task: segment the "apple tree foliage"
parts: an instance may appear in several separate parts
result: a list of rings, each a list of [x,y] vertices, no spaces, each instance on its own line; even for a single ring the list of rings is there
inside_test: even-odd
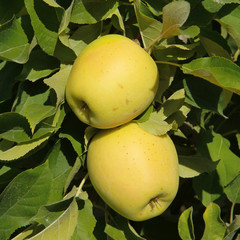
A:
[[[227,240],[240,239],[240,67],[240,0],[190,0],[186,1],[152,0],[0,0],[0,240],[43,239],[47,240],[104,239],[128,240],[147,239],[151,240],[168,239],[192,240],[197,239]],[[142,222],[129,221],[111,210],[97,195],[87,177],[86,161],[87,143],[94,130],[80,122],[74,115],[65,101],[65,84],[73,62],[85,46],[98,37],[112,33],[124,35],[134,40],[149,52],[158,65],[160,77],[160,88],[153,103],[144,114],[136,119],[143,128],[154,134],[160,135],[168,132],[175,144],[179,157],[180,184],[178,193],[172,204],[161,216]]]

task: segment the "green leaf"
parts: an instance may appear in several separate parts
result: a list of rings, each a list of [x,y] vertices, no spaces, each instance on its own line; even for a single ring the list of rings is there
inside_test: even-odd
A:
[[[36,214],[39,208],[47,202],[51,184],[50,183],[51,176],[46,163],[34,169],[30,169],[23,172],[13,179],[11,183],[7,186],[0,196],[0,239],[8,239],[15,229],[25,225],[29,224],[29,220]]]
[[[191,105],[200,109],[204,109],[213,111],[218,113],[225,117],[224,112],[224,110],[227,106],[232,96],[232,92],[230,92],[219,87],[201,78],[199,78],[192,76],[185,76],[187,77],[183,80],[183,84],[186,92],[186,103],[190,104]]]
[[[39,122],[40,123],[43,120],[53,115],[56,111],[55,107],[46,105],[36,104],[30,104],[32,105],[28,105],[26,109],[26,116],[29,122],[31,129],[32,133],[34,133],[35,128]]]
[[[73,7],[71,18],[71,22],[81,24],[93,24],[105,19],[109,17],[117,9],[118,5],[117,1],[115,0],[108,0],[104,2],[100,0],[94,0],[90,1],[86,0],[75,0]]]
[[[51,172],[52,177],[51,181],[52,187],[51,192],[49,196],[49,202],[53,202],[60,201],[63,197],[66,181],[72,169],[70,165],[71,161],[73,161],[71,152],[69,150],[61,141],[58,141],[51,150],[48,156],[49,167]]]
[[[227,186],[230,182],[237,177],[240,171],[239,158],[239,157],[234,154],[230,149],[230,142],[225,138],[219,134],[213,132],[213,131],[209,130],[204,133],[199,139],[198,144],[198,149],[200,153],[204,156],[209,157],[214,161],[219,161],[219,162],[216,169],[219,176],[219,180],[222,187],[223,187]]]
[[[139,126],[145,130],[146,131],[152,134],[161,136],[162,135],[166,134],[172,128],[172,124],[169,124],[162,119],[157,112],[152,112],[148,120],[144,122],[138,122]]]
[[[229,200],[234,203],[240,203],[240,174],[234,179],[225,187],[224,191],[226,194]]]
[[[58,38],[58,28],[60,24],[57,18],[55,9],[46,4],[45,2],[36,0],[25,0],[25,5],[29,15],[30,15],[32,26],[34,30],[35,35],[41,48],[48,54],[52,56],[54,55],[54,52],[57,44]]]
[[[210,203],[206,209],[203,215],[203,217],[205,224],[205,228],[202,240],[214,239],[215,240],[221,240],[224,238],[226,231],[226,227],[223,221],[220,216],[220,208],[217,204],[213,203]]]
[[[226,58],[230,60],[231,60],[230,50],[225,39],[217,32],[215,31],[211,31],[207,29],[203,29],[201,30],[200,41],[201,43],[207,52],[210,57],[214,56],[218,56]]]
[[[190,4],[186,1],[173,1],[163,7],[163,27],[162,32],[163,38],[170,38],[181,34],[179,28],[180,27],[184,24],[188,17],[190,12]]]
[[[240,4],[238,0],[223,0],[219,1],[209,0],[205,0],[201,2],[203,3],[202,4],[206,10],[212,13],[218,12],[225,4],[236,3]]]
[[[181,36],[183,36],[185,38],[194,38],[198,36],[200,32],[200,28],[196,25],[193,25],[187,28],[183,29],[180,28],[179,30],[181,34]]]
[[[1,1],[0,2],[0,26],[11,20],[14,16],[18,14],[24,6],[24,1],[22,0],[3,0]]]
[[[184,211],[180,216],[178,222],[178,231],[180,236],[182,240],[193,240],[195,239],[194,230],[193,222],[192,217],[193,209],[194,208],[190,207]]]
[[[61,138],[66,138],[69,140],[77,154],[80,156],[82,155],[84,149],[83,144],[84,146],[84,133],[86,126],[73,114],[69,114],[64,120],[64,121],[61,128],[61,132],[59,136]]]
[[[134,5],[135,13],[137,18],[138,24],[143,42],[145,48],[147,48],[154,40],[160,36],[162,29],[162,23],[153,18],[146,15],[142,10],[143,6],[144,7],[141,1],[140,0],[136,0],[135,2],[134,0]]]
[[[9,23],[1,27],[0,28],[0,59],[5,59],[3,60],[11,61],[22,64],[26,62],[28,60],[30,48],[30,44],[28,43],[28,39],[21,25],[21,19],[19,18],[20,19],[15,19]]]
[[[239,22],[240,6],[235,7],[236,6],[232,5],[228,7],[233,9],[231,9],[231,11],[230,12],[228,8],[227,11],[227,13],[223,13],[223,14],[220,13],[217,19],[217,20],[221,25],[229,34],[234,40],[239,49],[240,47],[240,29]],[[233,7],[234,7],[236,8],[234,10]]]
[[[69,43],[70,47],[75,53],[77,55],[79,55],[82,50],[91,42],[96,39],[100,35],[101,31],[101,23],[95,23],[97,24],[85,25],[81,26],[73,33],[69,39]]]
[[[31,139],[31,133],[29,124],[26,118],[23,116],[17,113],[10,112],[7,112],[0,114],[0,138],[15,142],[28,141]]]
[[[153,53],[157,60],[162,61],[168,61],[185,60],[190,58],[194,55],[199,44],[200,43],[194,43],[192,44],[187,44],[183,45],[179,44],[173,44],[167,45],[169,44],[163,44],[155,47],[153,51]]]
[[[40,82],[33,83],[26,81],[24,81],[19,87],[18,91],[18,95],[16,99],[15,104],[13,107],[13,111],[18,113],[26,117],[27,109],[30,105],[35,104],[45,105],[49,98],[50,90],[51,89],[48,89],[46,85],[45,85]]]
[[[189,74],[205,79],[214,84],[220,87],[233,92],[237,94],[240,94],[240,67],[229,60],[225,58],[219,57],[206,57],[204,58],[199,58],[194,60],[189,63],[185,64],[182,65],[182,69],[185,74]]]
[[[68,77],[70,73],[72,65],[62,65],[59,71],[55,74],[49,78],[44,79],[44,83],[48,85],[49,87],[53,88],[56,93],[57,97],[57,106],[65,101],[65,89]]]
[[[75,228],[77,224],[78,214],[78,206],[75,199],[74,199],[70,205],[59,218],[58,218],[50,225],[42,231],[36,235],[31,238],[28,239],[31,240],[40,240],[44,239],[49,240],[53,239],[60,240],[70,240],[72,235],[73,235]]]
[[[15,63],[9,62],[3,62],[3,66],[0,70],[0,80],[1,78],[0,85],[0,103],[5,100],[10,99],[12,95],[12,90],[14,86],[14,85],[17,81],[16,77],[18,75],[22,68],[21,65]]]
[[[49,136],[47,136],[36,140],[25,143],[21,143],[17,145],[16,145],[9,149],[5,151],[1,151],[0,149],[0,161],[10,161],[18,159],[24,156],[31,151],[38,147],[46,141],[48,140]]]
[[[219,178],[216,171],[213,171],[209,173],[204,173],[198,176],[193,179],[193,187],[199,198],[205,207],[206,207],[211,203],[209,202],[213,202],[216,200],[220,198],[223,193],[223,190],[219,183]]]
[[[189,156],[179,155],[179,175],[184,178],[191,178],[200,175],[201,173],[214,171],[217,165],[217,162],[214,162],[209,159],[200,155],[191,155]]]
[[[42,51],[40,50],[35,50],[37,51],[32,51],[29,61],[25,64],[24,63],[23,69],[18,79],[27,79],[33,82],[39,79],[46,77],[55,71],[59,68],[59,62],[54,58],[48,55]]]
[[[105,233],[109,236],[115,240],[129,240],[127,239],[136,240],[141,240],[145,239],[143,238],[136,233],[136,232],[129,223],[129,221],[125,218],[124,218],[119,215],[120,216],[115,217],[115,224],[113,225],[107,224],[104,230]]]
[[[78,214],[78,218],[77,225],[75,229],[74,233],[71,239],[72,240],[86,240],[84,239],[94,240],[95,238],[93,234],[94,229],[97,221],[96,220],[93,214],[93,206],[90,200],[86,199],[88,200],[82,201],[81,199],[80,205],[81,207],[83,203],[84,205],[83,207],[79,209]]]
[[[159,109],[158,115],[164,120],[165,120],[174,113],[176,112],[183,106],[185,98],[185,91],[184,89],[180,89],[175,92],[165,101],[163,103],[160,110]]]
[[[229,225],[227,230],[228,232],[227,236],[225,236],[224,240],[230,240],[234,239],[234,236],[236,233],[240,228],[240,215],[235,215],[235,217],[231,224]]]

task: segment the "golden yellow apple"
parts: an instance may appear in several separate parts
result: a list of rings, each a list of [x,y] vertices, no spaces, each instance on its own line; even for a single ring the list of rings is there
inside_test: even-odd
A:
[[[158,70],[154,61],[146,51],[133,41],[126,37],[115,34],[110,34],[99,38],[90,43],[80,54],[74,63],[67,82],[66,89],[66,98],[69,105],[78,118],[83,122],[94,127],[103,129],[110,128],[123,124],[133,119],[144,111],[154,99],[158,86]]]
[[[87,157],[87,166],[91,182],[96,191],[99,195],[110,207],[123,216],[131,220],[138,221],[143,221],[161,214],[166,210],[175,197],[178,189],[179,178],[178,163],[178,159],[175,147],[172,141],[168,135],[158,136],[150,134],[141,128],[137,123],[133,121],[118,127],[111,129],[101,130],[95,135],[89,145]]]

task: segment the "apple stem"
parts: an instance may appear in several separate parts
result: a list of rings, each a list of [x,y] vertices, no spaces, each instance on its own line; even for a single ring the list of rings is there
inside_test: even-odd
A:
[[[76,194],[76,197],[78,197],[82,191],[83,186],[88,177],[88,173],[87,173],[82,180],[78,188],[78,190]]]

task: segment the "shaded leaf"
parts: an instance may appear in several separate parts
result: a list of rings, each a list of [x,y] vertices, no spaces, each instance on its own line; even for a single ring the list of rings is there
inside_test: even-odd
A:
[[[71,22],[81,24],[93,24],[105,19],[111,15],[117,9],[118,5],[117,1],[113,0],[108,0],[103,2],[100,0],[94,0],[90,1],[86,0],[75,0],[73,7],[71,18]]]
[[[0,138],[15,142],[29,141],[31,138],[31,133],[29,124],[26,118],[23,116],[17,113],[9,112],[4,113],[0,114]]]
[[[217,165],[217,162],[214,162],[207,158],[200,155],[186,156],[180,155],[179,158],[179,175],[184,178],[191,178],[200,175],[201,173],[214,171]]]
[[[225,117],[224,112],[224,110],[227,106],[232,96],[232,92],[230,92],[219,87],[203,79],[192,76],[185,76],[187,77],[183,80],[183,84],[186,92],[186,103],[187,103],[197,108],[210,110],[218,113]]]
[[[231,240],[235,237],[234,236],[236,233],[240,228],[240,215],[235,215],[235,217],[231,224],[229,225],[227,231],[228,229],[228,233],[225,237],[224,240]]]
[[[205,207],[206,207],[211,203],[209,202],[213,202],[216,200],[220,198],[220,197],[223,193],[223,189],[220,185],[219,180],[219,178],[216,171],[213,171],[209,173],[204,173],[198,176],[193,179],[193,187],[199,198]]]
[[[240,203],[240,175],[239,173],[235,179],[234,179],[225,187],[224,191],[226,194],[229,200],[234,203]]]
[[[15,229],[25,225],[29,224],[30,219],[37,213],[38,209],[48,201],[48,197],[50,190],[50,184],[51,176],[46,163],[34,169],[30,169],[25,171],[21,173],[16,177],[13,180],[5,189],[0,196],[0,239],[8,239]]]
[[[35,81],[41,78],[43,78],[49,75],[53,72],[57,70],[59,67],[59,63],[57,59],[48,55],[42,51],[40,50],[35,50],[37,51],[32,51],[29,61],[25,64],[24,63],[23,69],[18,79],[27,79],[34,82]]]
[[[0,103],[5,100],[10,99],[12,95],[12,90],[14,85],[17,81],[16,77],[18,75],[22,68],[21,65],[15,63],[9,62],[2,62],[2,67],[0,70],[0,80],[1,78],[0,85]]]
[[[213,203],[210,203],[206,209],[203,215],[203,217],[205,224],[205,228],[202,240],[206,240],[210,239],[221,240],[224,238],[226,231],[226,227],[223,221],[220,216],[220,208],[217,204]]]
[[[193,222],[192,217],[193,209],[194,208],[190,207],[184,211],[180,216],[178,222],[178,231],[180,236],[182,240],[193,240],[195,239],[194,230]]]
[[[21,11],[21,10],[24,6],[24,0],[4,0],[0,1],[0,26],[11,20],[14,16],[15,15]],[[12,7],[9,7],[10,6]]]

